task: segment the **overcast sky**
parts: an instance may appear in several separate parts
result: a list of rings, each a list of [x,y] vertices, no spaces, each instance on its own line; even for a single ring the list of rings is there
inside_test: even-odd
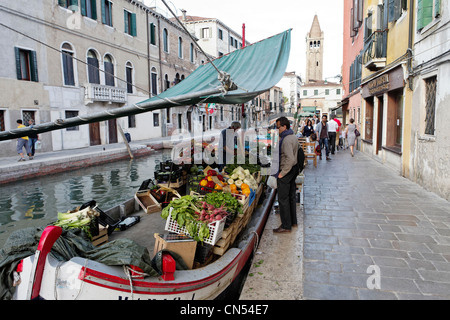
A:
[[[165,0],[171,7],[178,10],[185,9],[188,15],[199,16],[210,18],[217,18],[236,32],[241,33],[243,23],[246,23],[246,41],[255,42],[292,28],[292,40],[290,59],[287,71],[294,71],[304,77],[305,73],[306,53],[306,35],[309,31],[315,14],[318,15],[320,25],[325,36],[324,45],[324,77],[332,77],[341,73],[342,60],[343,22],[343,0],[338,0],[207,0]],[[160,7],[165,8],[161,0],[143,0],[147,5]],[[181,16],[181,10],[176,13]]]

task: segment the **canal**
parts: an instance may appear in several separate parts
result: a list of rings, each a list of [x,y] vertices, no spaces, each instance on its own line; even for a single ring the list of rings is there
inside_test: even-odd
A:
[[[36,224],[56,219],[58,212],[66,212],[73,209],[90,200],[96,200],[99,207],[104,210],[108,209],[132,198],[143,181],[154,177],[155,167],[162,161],[171,159],[171,150],[161,150],[147,157],[116,162],[100,166],[96,166],[69,172],[4,185],[0,185],[0,234],[16,228],[13,226]]]

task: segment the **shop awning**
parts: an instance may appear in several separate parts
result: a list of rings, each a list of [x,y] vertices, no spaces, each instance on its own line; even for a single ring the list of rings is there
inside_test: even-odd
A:
[[[93,123],[177,106],[189,106],[199,103],[241,104],[250,100],[273,87],[281,80],[286,70],[289,58],[291,38],[291,29],[287,31],[248,46],[212,61],[220,72],[220,75],[211,63],[200,66],[193,73],[180,83],[161,94],[157,96],[134,105],[121,108],[111,109],[100,113],[81,115],[77,117],[66,119],[59,119],[54,122],[36,125],[33,129],[25,128],[8,131],[0,132],[0,141],[21,137],[33,132],[40,133]]]

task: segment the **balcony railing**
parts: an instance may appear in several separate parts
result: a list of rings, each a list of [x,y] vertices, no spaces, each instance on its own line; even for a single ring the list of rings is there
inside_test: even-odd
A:
[[[387,30],[383,31],[374,31],[365,41],[363,59],[363,63],[366,68],[372,71],[376,71],[386,66],[387,42]]]
[[[126,89],[119,88],[110,86],[106,86],[97,84],[91,84],[91,83],[86,86],[85,98],[88,103],[98,102],[119,103],[127,103],[127,94]]]

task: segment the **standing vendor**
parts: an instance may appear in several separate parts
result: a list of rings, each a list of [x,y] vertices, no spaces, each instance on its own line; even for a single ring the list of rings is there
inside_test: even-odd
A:
[[[240,122],[234,121],[229,127],[223,130],[220,135],[218,156],[219,154],[218,168],[221,173],[226,164],[230,164],[234,162],[235,152],[235,147],[237,140],[236,131],[241,128]]]

